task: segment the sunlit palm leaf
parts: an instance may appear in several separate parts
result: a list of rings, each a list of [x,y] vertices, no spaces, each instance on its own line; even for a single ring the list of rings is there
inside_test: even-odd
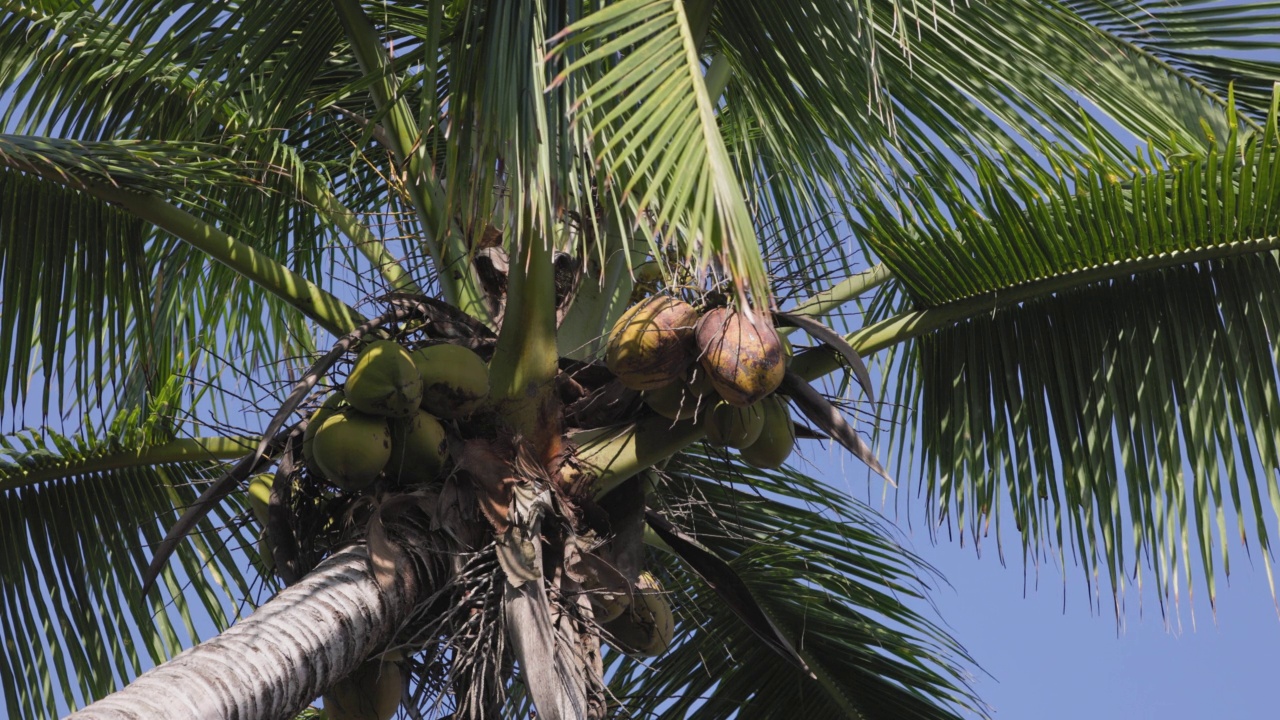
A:
[[[179,510],[198,495],[197,483],[214,475],[221,459],[244,451],[249,439],[178,440],[138,446],[148,434],[119,422],[116,427],[94,438],[63,436],[53,432],[29,430],[0,439],[0,527],[5,537],[0,546],[6,648],[0,656],[0,690],[10,717],[57,717],[57,703],[82,704],[111,692],[150,665],[167,659],[199,639],[194,626],[210,622],[217,630],[229,624],[229,612],[249,597],[250,587],[230,551],[252,541],[232,526],[239,505],[222,506],[179,550],[183,570],[167,575],[160,589],[143,598],[139,593],[140,575],[149,558],[144,547],[158,541]]]
[[[1212,603],[1217,553],[1226,571],[1228,536],[1259,545],[1270,573],[1269,517],[1280,511],[1275,471],[1280,468],[1276,339],[1280,320],[1280,211],[1280,143],[1273,111],[1265,133],[1225,137],[1225,147],[1123,177],[1095,172],[1062,179],[1056,192],[1002,179],[994,166],[984,173],[982,199],[951,197],[935,205],[922,185],[905,228],[878,212],[865,229],[919,308],[853,335],[858,348],[876,347],[891,325],[899,337],[924,334],[913,360],[901,363],[907,402],[921,413],[897,438],[922,443],[925,479],[940,504],[933,510],[980,537],[1007,494],[1028,553],[1071,547],[1090,572],[1103,563],[1116,592],[1149,560],[1164,603],[1176,597],[1180,577],[1189,591],[1202,574]],[[1224,511],[1230,507],[1237,520],[1229,531]]]
[[[1280,76],[1280,65],[1270,53],[1275,46],[1272,30],[1280,20],[1280,7],[1273,2],[1222,2],[1218,0],[1183,0],[1174,4],[1164,0],[1064,0],[1062,4],[1112,36],[1114,45],[1128,56],[1150,55],[1138,61],[1154,65],[1164,63],[1167,73],[1179,75],[1192,92],[1211,93],[1224,100],[1232,87],[1241,104],[1256,122],[1265,119],[1275,78]]]
[[[90,182],[138,197],[165,187],[187,187],[186,201],[203,214],[208,202],[216,218],[220,204],[201,194],[202,186],[219,195],[238,185],[246,196],[276,197],[276,201],[249,200],[260,211],[247,217],[260,224],[276,220],[285,237],[299,223],[316,224],[308,211],[289,213],[289,194],[273,193],[240,164],[212,154],[213,148],[158,142],[79,142],[5,134],[0,139],[0,161],[8,189],[1,263],[10,276],[3,286],[5,328],[4,355],[14,360],[3,381],[11,403],[18,406],[30,373],[30,359],[38,347],[47,384],[68,376],[92,388],[113,385],[112,400],[140,399],[154,379],[165,377],[204,349],[216,349],[215,357],[252,352],[254,348],[286,349],[310,347],[310,333],[302,316],[279,309],[284,304],[265,294],[234,292],[245,281],[233,270],[127,216],[111,204],[82,191]],[[288,255],[289,242],[263,243],[269,251]],[[221,339],[210,331],[228,318],[228,330]],[[193,263],[209,267],[204,274],[183,271]],[[110,318],[100,315],[106,302],[114,309]],[[80,398],[83,403],[105,396],[100,392]],[[277,363],[281,356],[274,355],[254,362]],[[29,222],[38,209],[44,221]],[[47,392],[42,405],[47,411],[51,404]],[[68,347],[82,351],[67,355]]]
[[[741,186],[718,127],[715,106],[703,80],[703,66],[681,0],[624,0],[608,5],[568,27],[553,52],[568,59],[556,82],[568,81],[581,69],[588,77],[576,86],[574,101],[597,144],[590,150],[623,197],[636,196],[636,220],[655,232],[653,251],[660,256],[662,247],[677,240],[683,242],[684,256],[699,269],[712,267],[731,273],[740,293],[750,291],[759,305],[769,296],[759,246]]]
[[[732,71],[721,116],[727,144],[740,165],[766,237],[771,269],[789,285],[807,276],[810,291],[826,266],[812,262],[815,256],[837,265],[837,254],[823,255],[841,240],[832,214],[857,214],[845,201],[855,185],[870,183],[895,190],[895,178],[923,172],[971,190],[975,165],[985,160],[1032,172],[1046,164],[1037,147],[1046,142],[1098,151],[1121,168],[1131,165],[1125,133],[1153,142],[1159,153],[1201,148],[1205,125],[1221,140],[1226,137],[1228,101],[1225,83],[1206,82],[1212,63],[1230,64],[1240,85],[1267,86],[1280,74],[1280,66],[1255,57],[1268,28],[1280,24],[1280,10],[1271,5],[1194,4],[1028,1],[963,3],[846,2],[842,0],[814,0],[802,3],[749,2],[717,5],[711,33]],[[1264,97],[1239,95],[1246,126],[1265,114],[1269,90]],[[1092,106],[1114,119],[1108,125],[1087,111]],[[1195,43],[1195,52],[1179,50]]]

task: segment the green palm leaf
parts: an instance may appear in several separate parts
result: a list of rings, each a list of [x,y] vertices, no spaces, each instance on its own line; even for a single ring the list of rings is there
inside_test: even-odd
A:
[[[944,631],[907,606],[907,598],[924,599],[929,568],[889,538],[889,530],[872,511],[815,480],[798,473],[750,470],[725,458],[694,455],[667,469],[671,476],[659,487],[665,514],[734,567],[772,620],[788,637],[813,672],[813,677],[786,663],[743,625],[712,591],[671,556],[651,552],[650,561],[665,569],[668,590],[681,589],[671,597],[680,623],[675,648],[659,659],[641,662],[614,655],[612,690],[633,717],[661,713],[692,718],[803,716],[807,717],[924,718],[957,717],[980,706],[962,678],[972,660]]]
[[[736,282],[740,295],[750,291],[759,306],[770,296],[751,215],[718,125],[714,102],[704,82],[702,62],[681,0],[622,0],[587,16],[566,28],[553,54],[568,58],[556,81],[561,83],[583,69],[588,77],[575,81],[574,104],[591,131],[596,146],[591,151],[624,199],[634,193],[636,219],[654,231],[653,253],[661,256],[661,248],[674,241],[683,242],[684,256],[697,270],[712,268]]]
[[[49,407],[48,384],[64,376],[101,387],[109,380],[118,399],[136,396],[157,379],[169,376],[181,358],[192,358],[202,345],[240,354],[256,347],[311,345],[307,316],[339,328],[358,315],[331,296],[260,251],[210,227],[207,223],[148,192],[153,188],[208,182],[263,195],[261,185],[241,171],[244,166],[209,154],[209,148],[154,142],[110,142],[88,143],[8,135],[0,137],[0,164],[5,166],[9,223],[0,239],[0,264],[8,275],[0,300],[6,317],[4,352],[14,369],[2,379],[15,406],[29,377],[31,355],[41,347],[46,384],[44,407]],[[278,299],[232,291],[245,276],[275,289]],[[282,218],[286,231],[290,221],[286,206],[258,204],[253,218]],[[119,206],[181,236],[183,244],[128,217]],[[50,222],[24,222],[33,210],[48,211]],[[27,272],[25,262],[48,259],[42,274]],[[226,319],[226,340],[218,343],[211,331]],[[193,263],[209,266],[204,275],[182,271]],[[87,349],[93,345],[99,352],[66,355],[65,347]],[[93,309],[109,303],[114,312],[108,319]],[[205,210],[198,191],[186,202]],[[283,312],[287,302],[306,314]],[[287,244],[275,243],[274,252],[287,253]],[[70,270],[67,282],[59,274]]]
[[[56,716],[59,705],[85,703],[109,693],[153,664],[161,662],[199,639],[194,626],[210,622],[218,630],[229,624],[228,610],[249,597],[250,587],[230,550],[250,542],[235,525],[239,505],[224,505],[180,548],[181,573],[168,572],[160,589],[141,597],[139,576],[150,560],[143,547],[159,541],[179,509],[199,495],[195,484],[215,476],[221,460],[250,448],[249,438],[145,441],[150,432],[119,421],[97,437],[66,437],[50,430],[27,430],[0,439],[0,527],[4,533],[0,563],[6,643],[0,658],[0,688],[10,717]]]
[[[1038,184],[1011,180],[989,165],[980,177],[982,198],[953,194],[934,202],[924,182],[909,191],[915,203],[903,225],[883,208],[869,215],[864,230],[910,297],[915,309],[861,330],[850,338],[862,351],[882,346],[889,338],[922,337],[918,347],[899,362],[903,401],[920,410],[917,419],[894,435],[900,446],[920,442],[925,481],[940,503],[933,510],[979,538],[1007,495],[1027,555],[1071,546],[1091,573],[1102,563],[1117,594],[1148,558],[1164,602],[1176,597],[1178,575],[1190,590],[1200,574],[1213,602],[1216,563],[1228,570],[1228,536],[1259,545],[1270,574],[1269,514],[1280,511],[1274,472],[1280,465],[1276,408],[1277,253],[1280,244],[1280,145],[1274,108],[1264,133],[1227,134],[1223,148],[1181,157],[1167,167],[1144,165],[1125,177],[1097,170]],[[1225,509],[1237,519],[1228,530]]]
[[[0,363],[6,370],[0,380],[6,405],[19,408],[36,358],[44,368],[74,368],[65,378],[82,389],[96,388],[101,397],[105,379],[119,377],[111,368],[124,359],[107,349],[128,346],[126,338],[135,328],[144,343],[148,327],[133,325],[138,317],[145,317],[150,283],[144,247],[146,225],[127,213],[50,182],[16,172],[0,172],[0,200],[8,210],[0,223]],[[44,407],[50,407],[54,373],[46,373],[42,390]],[[93,364],[74,359],[95,357]]]

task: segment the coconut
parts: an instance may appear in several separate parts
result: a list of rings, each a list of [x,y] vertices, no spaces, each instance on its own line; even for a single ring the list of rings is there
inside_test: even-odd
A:
[[[660,584],[652,574],[643,571],[638,581],[629,606],[615,619],[602,625],[609,643],[622,652],[639,657],[656,657],[668,649],[673,639],[675,626],[673,613]]]
[[[330,720],[387,720],[394,716],[399,706],[403,691],[403,677],[398,665],[393,662],[370,661],[363,664],[350,675],[334,684],[324,696],[324,708]]]
[[[723,447],[744,448],[757,441],[764,426],[764,414],[759,404],[753,404],[746,407],[738,407],[723,401],[717,401],[707,414],[704,424],[708,441],[715,445]]]
[[[606,349],[606,365],[625,386],[634,390],[653,390],[676,382],[693,359],[693,334],[698,314],[689,304],[670,296],[654,296],[633,306],[617,321],[611,331]]]
[[[794,427],[786,403],[776,395],[765,398],[758,403],[763,411],[763,428],[757,440],[740,451],[740,456],[746,462],[758,468],[774,469],[782,466],[793,450],[795,443]]]
[[[483,405],[490,392],[488,367],[482,358],[468,348],[447,343],[442,343],[419,349],[412,353],[412,360],[423,380],[423,390],[421,408],[437,418],[458,419],[468,417]]]
[[[323,421],[346,406],[344,393],[337,391],[327,397],[319,408],[311,415],[303,436],[302,451],[305,464],[314,471],[320,472],[319,468],[314,459],[313,450],[314,437]]]
[[[347,491],[360,490],[372,483],[388,463],[391,453],[391,433],[386,419],[361,413],[349,407],[325,418],[318,428],[313,441],[313,456],[322,474],[335,485]]]
[[[603,624],[611,622],[619,617],[631,605],[631,597],[627,594],[598,590],[587,594],[592,606],[594,620],[598,623]]]
[[[267,532],[264,530],[260,535],[257,548],[259,560],[266,575],[270,575],[274,573],[275,569],[275,561],[273,551],[273,545]]]
[[[643,398],[646,404],[660,415],[672,420],[696,420],[698,416],[706,413],[707,402],[693,393],[690,387],[683,383],[677,383],[654,390],[645,391]]]
[[[396,417],[411,417],[417,410],[422,398],[422,379],[409,353],[397,343],[389,340],[380,340],[369,344],[359,355],[344,387],[347,401],[360,412],[373,415]]]
[[[248,488],[248,500],[252,511],[259,524],[265,526],[267,522],[270,496],[274,478],[274,473],[264,473],[253,476],[250,480]]]
[[[438,420],[425,411],[420,410],[413,418],[393,419],[390,423],[392,447],[387,469],[388,476],[404,484],[418,484],[434,480],[442,468],[446,457],[446,437],[444,428]]]
[[[710,381],[723,399],[736,406],[746,406],[772,393],[782,382],[786,369],[784,353],[780,338],[767,316],[759,313],[748,314],[727,308],[717,308],[704,315],[698,322],[696,333],[700,365],[707,371]]]

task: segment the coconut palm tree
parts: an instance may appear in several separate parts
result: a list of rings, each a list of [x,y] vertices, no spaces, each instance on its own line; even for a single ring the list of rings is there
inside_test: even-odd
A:
[[[6,101],[0,145],[0,477],[3,695],[10,717],[44,717],[87,704],[80,717],[292,717],[325,691],[331,708],[354,690],[400,697],[416,717],[492,717],[537,709],[540,717],[954,717],[983,710],[965,680],[971,658],[916,608],[932,577],[874,511],[789,464],[723,448],[750,400],[772,404],[769,438],[786,452],[791,435],[843,445],[875,475],[921,486],[931,519],[974,536],[1015,532],[1025,558],[1072,553],[1122,601],[1126,578],[1151,574],[1164,602],[1202,582],[1211,597],[1233,532],[1270,562],[1269,529],[1279,508],[1280,140],[1269,29],[1280,23],[1275,3],[1025,0],[968,3],[663,0],[457,0],[435,3],[279,0],[194,4],[130,0],[0,0],[0,86]],[[446,403],[440,473],[384,461],[361,483],[332,468],[365,461],[369,443],[328,444],[321,404],[348,380],[367,348],[390,340],[408,352],[450,345],[487,361],[488,395],[475,411]],[[677,300],[686,316],[652,335],[675,340],[647,380],[618,359],[641,334],[625,321]],[[740,379],[716,356],[757,363],[770,382]],[[777,331],[792,339],[794,359],[782,361]],[[263,472],[255,517],[246,489]],[[452,385],[462,365],[433,363]],[[700,371],[719,383],[695,391]]]

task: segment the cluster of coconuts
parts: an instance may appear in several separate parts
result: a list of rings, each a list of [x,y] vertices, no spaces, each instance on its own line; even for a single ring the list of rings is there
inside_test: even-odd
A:
[[[486,402],[489,392],[488,368],[483,359],[467,348],[445,342],[410,351],[392,340],[378,340],[367,345],[358,356],[342,390],[333,392],[312,415],[303,436],[303,455],[309,469],[343,491],[361,491],[382,476],[398,484],[417,484],[435,480],[447,461],[446,433],[441,421],[467,418]]]
[[[786,402],[773,394],[783,380],[791,353],[789,344],[776,331],[768,315],[721,307],[700,314],[690,305],[674,296],[652,296],[629,309],[613,326],[606,348],[606,365],[625,387],[642,392],[646,404],[657,413],[672,420],[690,420],[704,425],[707,440],[714,445],[738,449],[743,460],[760,468],[777,468],[783,464],[794,448],[794,428]]]

